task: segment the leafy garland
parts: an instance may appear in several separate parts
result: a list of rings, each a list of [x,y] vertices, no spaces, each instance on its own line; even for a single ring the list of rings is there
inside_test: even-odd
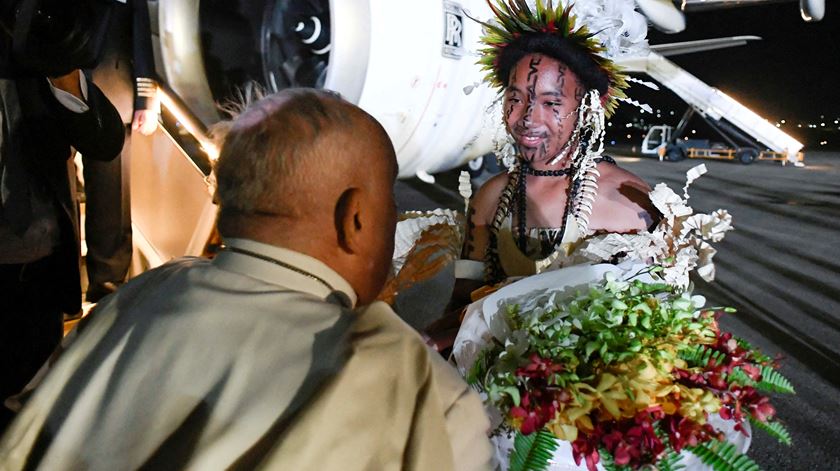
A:
[[[531,9],[526,0],[486,0],[496,18],[496,22],[482,23],[485,29],[485,34],[480,41],[488,47],[480,50],[482,56],[478,62],[487,73],[485,79],[492,87],[503,88],[505,80],[498,74],[499,58],[504,48],[523,34],[540,33],[552,34],[569,41],[588,53],[595,63],[608,77],[609,85],[606,102],[604,106],[606,116],[611,116],[618,104],[619,100],[627,98],[624,90],[628,88],[627,76],[614,62],[603,55],[606,49],[596,37],[597,32],[591,32],[585,24],[576,27],[577,17],[572,13],[573,3],[569,2],[565,8],[559,0],[555,8],[553,0],[536,0],[535,9]]]
[[[467,376],[468,381],[486,394],[488,402],[501,411],[504,421],[500,429],[517,432],[509,469],[545,469],[557,445],[555,438],[571,441],[575,462],[585,461],[592,471],[600,461],[607,469],[635,469],[652,464],[663,470],[679,468],[680,451],[687,449],[716,470],[757,470],[757,465],[724,439],[722,434],[706,421],[710,413],[735,421],[735,429],[747,434],[744,424],[747,420],[787,445],[791,436],[780,422],[774,420],[775,411],[763,392],[795,393],[790,383],[776,371],[774,362],[746,343],[719,329],[717,316],[732,309],[702,309],[703,301],[667,284],[621,281],[609,273],[604,281],[575,292],[542,291],[509,301],[502,312],[510,334],[483,351]]]

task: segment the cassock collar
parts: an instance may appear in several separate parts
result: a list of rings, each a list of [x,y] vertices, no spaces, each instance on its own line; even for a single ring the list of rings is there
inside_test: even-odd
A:
[[[351,309],[357,303],[357,295],[349,283],[336,272],[319,260],[299,252],[247,239],[228,238],[224,241],[226,246],[254,253],[250,255],[230,250],[222,250],[215,258],[213,263],[222,269],[232,271],[297,291],[307,292],[326,299],[337,300]],[[269,258],[303,271],[323,280],[331,289],[316,279],[268,260],[259,257]]]

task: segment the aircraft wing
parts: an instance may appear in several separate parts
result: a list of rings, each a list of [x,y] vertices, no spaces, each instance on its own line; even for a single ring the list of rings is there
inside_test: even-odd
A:
[[[680,33],[687,27],[684,12],[690,12],[775,3],[794,0],[636,0],[636,4],[640,12],[645,15],[652,25],[657,29],[666,33]],[[806,21],[813,22],[822,20],[825,13],[825,0],[799,0],[801,17]]]
[[[681,7],[683,11],[687,12],[708,10],[735,7],[748,6],[771,3],[778,3],[791,0],[681,0]],[[799,0],[801,16],[805,21],[810,22],[819,21],[823,19],[825,11],[825,0]]]
[[[655,45],[650,46],[651,50],[663,56],[671,56],[726,48],[746,45],[748,41],[761,40],[760,36],[735,36],[731,37],[707,39]]]

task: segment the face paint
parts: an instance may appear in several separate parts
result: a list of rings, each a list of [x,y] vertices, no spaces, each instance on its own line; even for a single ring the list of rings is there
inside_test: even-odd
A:
[[[574,72],[561,62],[540,54],[531,54],[520,60],[512,71],[505,96],[504,117],[508,131],[516,142],[522,157],[533,162],[546,162],[558,154],[570,137],[577,109],[585,92]]]
[[[559,64],[557,74],[558,75],[557,88],[560,91],[561,97],[565,98],[567,96],[565,92],[565,87],[566,73],[568,69],[566,65],[562,63],[557,63]]]
[[[507,122],[511,115],[513,111],[513,103],[509,102],[506,99],[503,106],[504,112],[504,121]],[[517,72],[515,69],[511,71],[511,83],[517,82]]]
[[[536,102],[536,84],[538,76],[538,67],[541,62],[541,56],[536,55],[531,58],[529,65],[529,69],[527,77],[527,90],[528,102],[527,102],[525,115],[523,118],[526,122],[531,120]]]

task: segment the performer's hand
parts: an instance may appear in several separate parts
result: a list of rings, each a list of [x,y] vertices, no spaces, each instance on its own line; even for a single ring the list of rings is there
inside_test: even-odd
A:
[[[132,127],[132,131],[137,131],[146,136],[153,134],[157,128],[158,124],[158,119],[159,113],[154,110],[136,110],[133,116]]]
[[[50,83],[56,88],[67,92],[84,101],[85,99],[82,93],[81,87],[80,70],[76,69],[67,74],[57,77],[49,77]]]

